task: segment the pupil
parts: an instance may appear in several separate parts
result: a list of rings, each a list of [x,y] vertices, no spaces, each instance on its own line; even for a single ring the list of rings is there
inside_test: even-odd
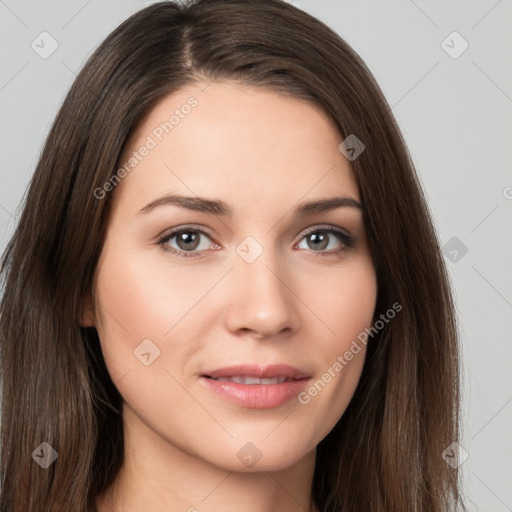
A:
[[[317,243],[317,247],[312,247],[315,249],[324,249],[328,244],[328,238],[324,232],[317,232],[319,233],[314,233],[310,235],[310,240],[313,244]],[[319,242],[321,243],[319,245],[318,242]]]
[[[199,238],[196,233],[187,232],[183,232],[178,238],[178,243],[182,249],[194,249],[197,247]]]

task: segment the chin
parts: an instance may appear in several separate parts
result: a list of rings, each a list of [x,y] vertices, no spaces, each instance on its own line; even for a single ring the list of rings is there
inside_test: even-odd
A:
[[[303,441],[299,443],[285,443],[278,435],[272,440],[261,435],[260,437],[255,436],[244,441],[238,440],[230,442],[231,447],[219,446],[220,454],[214,453],[211,461],[213,464],[226,470],[244,473],[278,471],[285,470],[300,462],[302,459],[315,456],[316,450],[316,444],[312,447],[304,445]],[[229,455],[231,451],[235,457]]]

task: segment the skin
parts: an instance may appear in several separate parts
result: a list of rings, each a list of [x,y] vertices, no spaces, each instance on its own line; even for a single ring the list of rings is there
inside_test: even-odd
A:
[[[149,113],[126,148],[122,162],[143,145],[152,131],[192,96],[199,102],[115,188],[113,206],[94,282],[94,305],[85,307],[81,325],[97,328],[107,368],[123,399],[126,461],[113,488],[97,502],[100,512],[115,511],[263,512],[312,510],[311,493],[317,444],[327,435],[345,411],[360,378],[365,354],[364,348],[306,405],[294,399],[276,408],[257,409],[235,405],[206,389],[199,377],[204,371],[244,363],[268,364],[285,363],[306,371],[314,384],[350,346],[360,332],[371,325],[377,292],[375,271],[367,243],[361,209],[342,207],[300,218],[292,213],[298,203],[339,195],[362,200],[349,161],[337,150],[342,138],[328,118],[315,105],[265,89],[238,85],[231,82],[192,85],[166,97]],[[174,205],[161,206],[143,214],[137,214],[145,205],[169,193],[223,200],[233,209],[233,217],[193,211]],[[209,229],[212,236],[195,233],[201,240],[192,257],[179,257],[159,245],[160,234],[191,224]],[[336,234],[328,234],[328,247],[312,243],[306,229],[335,226],[355,237],[355,246],[347,249]],[[260,244],[263,253],[251,264],[239,255],[237,247],[249,235]],[[147,338],[159,348],[161,355],[146,367],[133,352]],[[246,467],[236,455],[248,441],[256,446],[262,457],[251,467]],[[166,245],[181,251],[188,249],[175,236]]]

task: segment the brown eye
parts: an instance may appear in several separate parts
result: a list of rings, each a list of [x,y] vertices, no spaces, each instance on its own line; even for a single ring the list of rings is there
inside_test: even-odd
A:
[[[162,237],[157,243],[166,251],[173,253],[179,256],[201,256],[201,253],[209,249],[214,245],[208,233],[198,228],[180,228],[172,231]]]
[[[184,231],[176,235],[176,243],[181,250],[192,250],[196,249],[199,244],[200,239],[200,235],[198,233],[191,231]]]
[[[332,227],[322,229],[318,228],[310,231],[304,235],[298,246],[299,249],[308,249],[320,254],[330,255],[349,249],[355,245],[355,238],[346,232],[340,229]]]
[[[307,235],[308,245],[310,249],[317,250],[321,250],[325,249],[328,245],[329,241],[329,236],[326,232],[322,231],[317,231]]]

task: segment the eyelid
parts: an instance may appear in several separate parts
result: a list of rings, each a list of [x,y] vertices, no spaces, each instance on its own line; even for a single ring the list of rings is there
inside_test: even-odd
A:
[[[160,240],[168,235],[172,234],[174,235],[180,232],[188,230],[196,230],[206,235],[211,238],[215,237],[212,230],[206,227],[201,225],[188,224],[174,228],[169,228],[160,233],[156,238]],[[300,233],[299,237],[299,241],[305,236],[313,232],[324,229],[329,230],[337,231],[347,236],[352,236],[348,230],[329,224],[315,224]]]
[[[172,228],[168,228],[159,234],[155,237],[159,240],[171,234],[175,235],[180,232],[188,230],[193,231],[197,231],[202,233],[210,237],[213,237],[213,231],[205,226],[192,224],[185,224],[185,225]]]
[[[330,224],[316,224],[307,229],[306,227],[306,231],[301,232],[299,241],[304,237],[313,232],[325,230],[328,231],[328,230],[340,233],[348,237],[352,237],[351,236],[350,232],[343,228],[338,227]]]

